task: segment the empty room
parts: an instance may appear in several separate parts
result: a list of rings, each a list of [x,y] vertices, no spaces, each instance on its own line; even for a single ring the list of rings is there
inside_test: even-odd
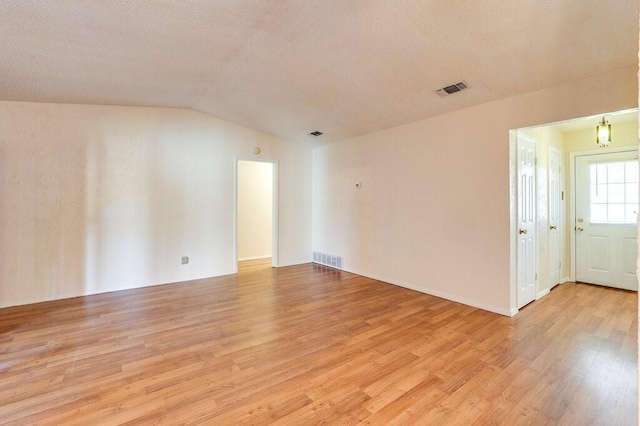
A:
[[[0,425],[234,425],[239,424],[638,425],[638,122],[638,4],[636,0],[508,2],[424,0],[394,1],[169,0],[1,1],[0,7]]]

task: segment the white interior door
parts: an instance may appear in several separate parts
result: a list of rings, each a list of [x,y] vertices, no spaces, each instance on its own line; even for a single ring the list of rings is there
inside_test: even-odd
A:
[[[559,151],[550,148],[549,153],[549,167],[548,171],[549,179],[548,200],[549,216],[549,257],[550,279],[549,283],[551,288],[560,283],[561,277],[561,234],[562,212],[561,165],[561,156]]]
[[[522,134],[518,134],[517,147],[517,168],[518,178],[517,193],[518,201],[517,268],[517,307],[520,308],[534,300],[536,295],[536,228],[535,224],[536,218],[536,193],[535,170],[535,157],[536,149],[535,140]]]
[[[637,245],[638,188],[639,175],[637,155],[636,151],[629,151],[579,156],[575,156],[575,239],[576,281],[634,290],[638,289],[636,273]]]

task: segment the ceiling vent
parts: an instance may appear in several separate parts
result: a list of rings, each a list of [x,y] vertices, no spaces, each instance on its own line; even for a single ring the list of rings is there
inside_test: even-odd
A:
[[[467,84],[464,82],[459,82],[454,84],[453,84],[440,89],[436,91],[437,94],[444,97],[468,88]]]
[[[322,134],[324,133],[320,131],[314,131],[308,134],[311,136],[316,137],[323,135]]]

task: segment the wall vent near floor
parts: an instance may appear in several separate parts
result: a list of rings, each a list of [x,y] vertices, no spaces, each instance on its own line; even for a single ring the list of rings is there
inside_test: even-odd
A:
[[[342,269],[342,257],[314,251],[313,254],[313,262],[326,266],[338,269]]]

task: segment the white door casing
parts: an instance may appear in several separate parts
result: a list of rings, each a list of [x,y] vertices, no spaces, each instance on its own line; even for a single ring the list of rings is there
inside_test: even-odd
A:
[[[517,221],[518,225],[517,234],[517,305],[518,309],[533,301],[536,296],[536,224],[536,193],[535,170],[536,144],[535,140],[518,132],[517,145],[517,174],[518,178],[517,189]]]
[[[574,228],[576,281],[609,286],[631,290],[638,290],[636,273],[637,248],[638,174],[637,154],[635,150],[584,155],[576,155],[574,159],[575,177],[575,221]]]
[[[549,166],[548,173],[549,177],[548,182],[548,199],[549,237],[549,267],[550,271],[549,284],[551,288],[560,283],[561,279],[561,241],[562,207],[562,194],[561,177],[562,175],[561,156],[559,151],[552,148],[549,151]]]
[[[279,162],[266,159],[259,159],[248,157],[235,156],[234,161],[234,252],[235,254],[234,273],[238,272],[237,266],[238,262],[238,161],[254,161],[272,163],[273,167],[272,174],[273,187],[272,194],[272,251],[271,255],[272,259],[272,266],[275,268],[279,267],[279,198]]]

